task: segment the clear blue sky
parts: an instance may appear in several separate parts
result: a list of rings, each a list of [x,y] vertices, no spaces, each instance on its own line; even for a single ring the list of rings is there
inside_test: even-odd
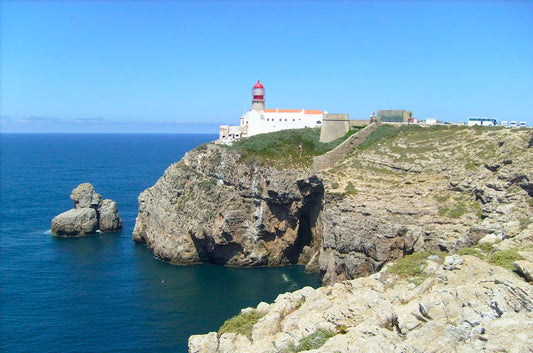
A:
[[[1,0],[1,130],[7,132],[217,132],[219,124],[238,124],[240,115],[251,107],[251,87],[259,79],[266,85],[266,107],[321,109],[333,113],[349,113],[352,118],[367,118],[370,112],[380,109],[412,109],[414,117],[459,122],[470,116],[488,116],[503,120],[524,120],[533,127],[533,1],[446,1],[442,2],[378,1],[198,1],[15,1]]]

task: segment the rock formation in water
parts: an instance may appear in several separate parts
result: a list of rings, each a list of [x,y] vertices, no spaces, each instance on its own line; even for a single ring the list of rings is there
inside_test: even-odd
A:
[[[238,161],[241,155],[225,147],[214,145],[207,145],[187,153],[181,161],[170,166],[156,184],[139,195],[139,211],[133,235],[134,242],[148,244],[158,258],[174,263],[192,263],[205,261],[233,266],[276,266],[299,263],[317,267],[318,250],[321,243],[320,232],[321,227],[319,214],[322,207],[323,187],[321,180],[312,173],[299,170],[289,170],[279,171],[274,168],[260,167]]]
[[[72,190],[70,197],[74,204],[74,208],[68,211],[64,212],[53,218],[51,228],[54,235],[67,237],[74,236],[81,236],[96,233],[98,230],[106,233],[116,232],[122,229],[122,222],[118,212],[118,208],[116,202],[108,199],[102,200],[102,196],[94,191],[94,187],[89,183],[82,183]]]

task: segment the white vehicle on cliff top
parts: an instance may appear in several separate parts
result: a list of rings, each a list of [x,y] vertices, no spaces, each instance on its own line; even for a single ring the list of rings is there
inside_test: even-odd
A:
[[[498,125],[498,123],[496,119],[487,117],[469,117],[468,120],[468,126],[474,126],[478,125],[483,126],[494,126]]]

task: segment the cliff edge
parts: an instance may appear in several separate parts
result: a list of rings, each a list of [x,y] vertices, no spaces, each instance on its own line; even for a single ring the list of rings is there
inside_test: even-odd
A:
[[[139,195],[139,210],[132,238],[137,243],[146,243],[158,258],[174,263],[183,264],[205,261],[233,266],[277,266],[297,263],[308,264],[312,258],[316,269],[318,250],[321,244],[320,219],[324,188],[321,180],[314,174],[308,171],[293,169],[277,170],[276,168],[241,162],[241,154],[226,147],[208,144],[187,153],[181,161],[170,166],[156,184]]]

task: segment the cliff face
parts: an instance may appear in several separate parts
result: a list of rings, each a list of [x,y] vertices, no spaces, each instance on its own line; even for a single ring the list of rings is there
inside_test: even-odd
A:
[[[156,184],[139,195],[139,211],[133,235],[134,242],[148,244],[158,258],[175,263],[191,263],[205,261],[234,266],[253,266],[264,265],[275,266],[298,263],[308,264],[313,257],[312,266],[317,267],[317,255],[321,240],[321,229],[320,216],[324,191],[322,181],[312,173],[296,170],[279,171],[273,168],[259,167],[240,162],[239,154],[224,147],[213,145],[207,145],[187,153],[181,161],[170,166]]]
[[[530,224],[533,216],[533,154],[531,130],[483,129],[443,126],[431,128],[409,127],[400,129],[382,125],[375,133],[381,137],[373,143],[356,149],[334,168],[320,172],[319,176],[302,170],[261,167],[242,161],[239,153],[225,147],[208,145],[190,152],[178,163],[171,166],[154,186],[143,192],[139,198],[139,211],[133,237],[136,242],[149,244],[158,258],[175,263],[191,263],[205,261],[236,266],[280,265],[298,263],[308,264],[308,270],[321,270],[324,284],[374,274],[386,263],[416,251],[453,251],[484,241],[494,242],[513,237]]]
[[[331,283],[371,274],[379,270],[387,262],[416,251],[454,251],[477,243],[482,239],[494,242],[515,236],[532,221],[533,171],[533,149],[530,145],[531,131],[464,128],[460,127],[406,128],[398,131],[384,125],[381,139],[366,148],[357,149],[339,165],[322,173],[326,191],[325,204],[322,217],[323,229],[323,242],[320,254],[320,266],[324,283]]]

